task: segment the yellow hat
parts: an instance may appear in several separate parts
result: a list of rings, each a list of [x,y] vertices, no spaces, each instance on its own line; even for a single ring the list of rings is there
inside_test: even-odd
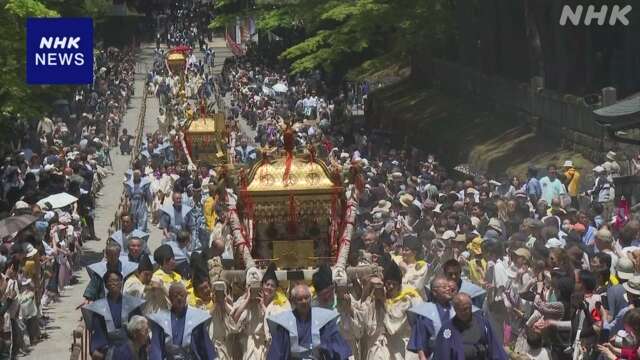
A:
[[[482,253],[482,247],[483,239],[479,236],[475,238],[467,245],[467,249],[473,253],[477,255],[481,255]]]

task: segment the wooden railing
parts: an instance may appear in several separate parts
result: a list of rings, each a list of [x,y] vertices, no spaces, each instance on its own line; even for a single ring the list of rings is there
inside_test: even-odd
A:
[[[85,328],[84,322],[82,319],[74,331],[73,329],[72,338],[72,343],[70,349],[70,360],[87,360],[92,359],[89,352],[90,346],[90,337],[89,330]],[[140,153],[140,147],[144,134],[144,130],[146,111],[146,106],[148,94],[148,88],[145,81],[135,133],[134,143],[129,162],[129,166],[132,167],[134,162],[136,161]],[[109,236],[118,229],[120,228],[120,215],[127,210],[127,205],[126,190],[123,188],[119,204],[115,212],[113,221],[110,225],[108,232]],[[121,174],[114,174],[114,176],[121,176]]]

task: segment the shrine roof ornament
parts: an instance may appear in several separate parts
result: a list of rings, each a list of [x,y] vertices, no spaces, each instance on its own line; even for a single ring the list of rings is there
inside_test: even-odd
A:
[[[249,173],[247,190],[252,196],[284,194],[282,195],[299,194],[331,194],[336,191],[336,186],[331,179],[329,170],[322,160],[311,160],[298,156],[294,156],[291,163],[288,176],[285,176],[287,156],[280,156],[273,159],[264,159],[253,166]]]

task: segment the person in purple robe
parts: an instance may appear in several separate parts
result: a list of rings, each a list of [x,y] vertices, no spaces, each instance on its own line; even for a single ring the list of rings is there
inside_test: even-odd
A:
[[[183,282],[173,282],[169,288],[170,310],[161,310],[148,316],[151,323],[152,334],[149,355],[150,360],[177,359],[208,360],[217,359],[217,353],[208,332],[211,315],[207,312],[187,305],[187,291]]]
[[[507,360],[508,356],[503,348],[502,343],[494,333],[488,320],[481,311],[473,311],[472,299],[467,293],[458,293],[453,300],[453,306],[456,314],[452,319],[443,324],[436,339],[433,358],[440,360]]]
[[[106,297],[83,306],[82,311],[86,326],[90,331],[90,351],[92,358],[113,359],[113,350],[124,343],[128,340],[126,329],[127,324],[130,318],[141,314],[140,307],[146,302],[142,299],[122,294],[123,276],[119,271],[107,270],[103,278],[105,284],[108,292]]]
[[[351,356],[352,352],[348,344],[340,334],[336,322],[338,315],[336,311],[311,306],[311,294],[309,288],[306,284],[298,284],[292,289],[290,299],[293,310],[281,312],[272,316],[267,319],[272,339],[267,355],[267,360],[293,360],[312,359],[345,360]]]
[[[430,288],[432,301],[420,303],[411,307],[408,311],[410,322],[412,328],[410,340],[407,346],[407,350],[418,354],[420,359],[426,359],[432,354],[436,338],[442,325],[454,317],[455,312],[451,303],[454,294],[454,290],[449,280],[444,274],[439,274],[431,281]]]

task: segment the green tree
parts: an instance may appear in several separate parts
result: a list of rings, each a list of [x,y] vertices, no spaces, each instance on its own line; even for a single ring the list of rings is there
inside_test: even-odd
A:
[[[218,17],[212,25],[213,27],[235,23],[236,17],[252,16],[256,19],[257,29],[263,31],[296,30],[306,35],[304,40],[290,47],[281,54],[280,58],[291,62],[291,73],[298,73],[318,69],[333,72],[351,69],[361,65],[367,68],[386,65],[391,62],[408,62],[413,57],[440,52],[454,35],[452,18],[453,8],[449,0],[312,0],[284,1],[260,1],[254,4],[239,1],[227,0],[218,4]],[[416,52],[419,47],[422,51]]]

